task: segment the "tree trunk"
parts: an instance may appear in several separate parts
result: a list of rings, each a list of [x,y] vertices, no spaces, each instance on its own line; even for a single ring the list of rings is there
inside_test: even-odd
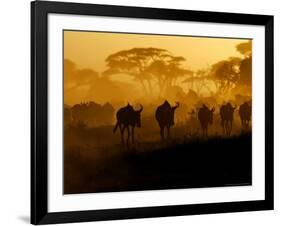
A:
[[[149,94],[145,85],[144,80],[140,79],[139,80],[144,91],[146,96],[148,96],[148,94]]]

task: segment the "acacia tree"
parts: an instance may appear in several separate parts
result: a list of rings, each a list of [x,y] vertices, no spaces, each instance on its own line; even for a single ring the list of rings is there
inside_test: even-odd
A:
[[[186,60],[182,57],[174,56],[165,49],[153,48],[132,48],[134,49],[120,51],[111,55],[106,58],[106,61],[108,69],[102,75],[110,75],[123,73],[131,76],[140,83],[143,89],[148,95],[153,93],[153,89],[152,85],[155,81],[159,89],[160,96],[165,90],[169,86],[176,82],[178,78],[186,73],[190,73],[190,71],[184,69],[181,64]]]
[[[211,66],[210,75],[213,79],[215,83],[217,90],[217,94],[220,95],[225,95],[235,87],[239,81],[240,73],[240,68],[241,58],[236,57],[232,57],[227,60],[223,60],[218,62]]]
[[[238,57],[231,57],[228,59],[220,61],[212,65],[205,69],[201,69],[191,74],[182,82],[187,84],[190,90],[194,90],[200,95],[203,89],[210,93],[214,93],[211,87],[216,86],[216,95],[225,95],[237,88],[236,91],[241,92],[241,87],[245,93],[251,94],[252,70],[252,41],[249,41],[238,44],[235,49],[243,56],[242,58]]]
[[[210,67],[204,69],[200,69],[191,74],[184,80],[181,82],[188,85],[188,89],[194,91],[199,95],[204,91],[211,93],[212,91],[210,87],[213,83],[213,78],[209,75],[210,73]]]
[[[250,95],[251,91],[252,73],[252,45],[251,41],[247,41],[239,44],[236,46],[236,50],[243,56],[242,58],[236,57],[232,57],[226,60],[220,61],[212,65],[210,75],[213,79],[215,83],[217,90],[217,94],[222,95],[226,94],[232,90],[239,90],[243,87],[244,92],[248,91]]]
[[[98,73],[95,71],[91,69],[78,69],[75,64],[71,61],[67,59],[64,59],[64,77],[65,93],[69,93],[74,91],[82,86],[92,84],[98,77]]]
[[[241,43],[236,46],[236,50],[244,56],[244,58],[246,58],[252,55],[252,43],[249,39],[249,41]]]
[[[252,84],[252,56],[249,56],[241,61],[240,68],[240,78],[239,83],[242,85],[251,86]]]
[[[236,47],[237,51],[238,51],[243,55],[243,59],[240,64],[240,78],[239,83],[240,85],[251,86],[252,80],[252,42],[250,41],[246,42],[244,42],[237,45]]]

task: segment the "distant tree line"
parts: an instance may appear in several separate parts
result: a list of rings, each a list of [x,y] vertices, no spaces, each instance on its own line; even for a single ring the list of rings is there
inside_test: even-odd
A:
[[[175,56],[166,49],[152,48],[134,48],[127,50],[123,50],[110,55],[106,58],[107,70],[103,72],[104,76],[119,74],[127,74],[133,77],[135,81],[139,82],[145,94],[150,96],[154,94],[156,90],[153,85],[154,83],[158,88],[157,96],[167,96],[172,88],[177,86],[181,83],[185,83],[189,89],[193,89],[199,94],[203,91],[220,96],[233,92],[241,90],[247,95],[251,93],[252,69],[252,45],[250,40],[237,45],[236,49],[243,57],[231,57],[213,64],[204,69],[193,71],[185,67],[186,59],[181,56]],[[214,90],[211,86],[216,88]]]

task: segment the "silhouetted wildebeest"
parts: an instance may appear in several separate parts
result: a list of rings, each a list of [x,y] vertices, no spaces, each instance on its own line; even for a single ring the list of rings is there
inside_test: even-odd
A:
[[[200,122],[202,130],[203,136],[208,136],[208,125],[213,123],[213,113],[215,110],[214,106],[210,111],[208,108],[204,103],[203,106],[199,109],[198,114],[198,118]]]
[[[113,106],[109,103],[107,103],[103,105],[91,101],[89,102],[81,102],[80,104],[76,104],[71,108],[72,118],[72,123],[74,124],[83,123],[90,127],[95,127],[112,124],[112,123],[114,119],[114,110]]]
[[[230,136],[232,128],[233,118],[234,110],[236,109],[236,105],[235,107],[232,107],[231,103],[228,102],[227,104],[221,106],[220,110],[221,124],[221,125],[223,129],[223,133],[227,135],[228,136]]]
[[[247,130],[249,128],[249,124],[251,119],[251,110],[252,112],[251,105],[251,101],[247,102],[246,102],[241,105],[239,109],[239,113],[241,121],[242,127],[242,129]]]
[[[176,101],[176,105],[172,107],[167,100],[162,105],[158,106],[155,113],[155,117],[158,123],[160,128],[160,133],[162,141],[164,139],[165,139],[165,133],[164,131],[166,127],[167,129],[167,138],[170,138],[170,127],[174,125],[174,116],[175,110],[179,107],[179,103],[177,102]]]
[[[143,109],[143,107],[141,104],[139,110],[134,110],[132,106],[129,103],[127,106],[119,109],[116,114],[117,121],[115,126],[113,130],[114,133],[118,127],[119,127],[121,135],[121,141],[123,145],[124,143],[124,132],[126,128],[128,133],[127,142],[127,146],[129,145],[129,141],[131,134],[132,136],[132,143],[134,143],[134,128],[136,127],[140,128],[141,126],[141,113]],[[131,133],[130,130],[130,126],[131,128]]]

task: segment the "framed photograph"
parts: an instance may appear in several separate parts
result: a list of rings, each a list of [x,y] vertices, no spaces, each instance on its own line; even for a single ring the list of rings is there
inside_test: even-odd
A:
[[[70,3],[36,1],[31,3],[31,224],[44,224],[154,217],[246,211],[273,210],[273,16],[215,12]]]

